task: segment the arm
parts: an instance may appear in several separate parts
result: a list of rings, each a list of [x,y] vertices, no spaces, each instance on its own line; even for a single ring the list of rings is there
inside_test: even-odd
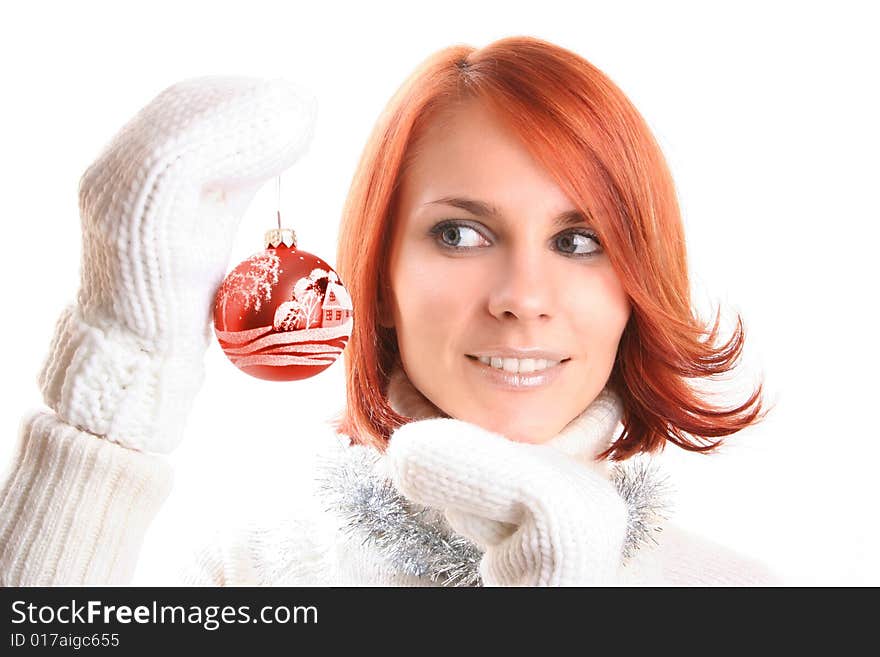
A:
[[[130,578],[146,529],[171,488],[171,470],[165,458],[181,441],[191,404],[202,383],[214,293],[223,276],[239,220],[259,186],[298,160],[311,137],[315,103],[287,82],[220,76],[187,80],[167,88],[125,125],[81,178],[80,209],[83,232],[81,283],[76,303],[63,311],[38,382],[50,411],[32,414],[23,421],[16,453],[0,498],[0,579],[5,585],[126,583]]]
[[[163,458],[133,450],[86,433],[68,425],[51,412],[40,411],[28,415],[22,423],[12,467],[0,494],[0,586],[71,584],[123,584],[130,579],[146,529],[170,491],[172,480],[171,468]]]

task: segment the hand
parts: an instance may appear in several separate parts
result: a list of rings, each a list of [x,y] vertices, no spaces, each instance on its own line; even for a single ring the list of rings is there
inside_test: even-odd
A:
[[[443,510],[452,528],[485,549],[479,569],[485,586],[603,585],[612,583],[621,561],[628,512],[611,481],[597,469],[546,445],[534,445],[514,442],[469,423],[453,419],[441,418],[408,423],[392,434],[387,452],[392,480],[401,494],[419,504]]]
[[[81,178],[79,200],[83,234],[81,285],[76,304],[62,312],[50,353],[39,376],[45,401],[68,423],[133,448],[168,453],[178,444],[191,403],[203,380],[203,357],[210,340],[210,321],[214,295],[223,277],[239,221],[258,188],[295,162],[305,152],[312,133],[317,104],[310,96],[286,81],[214,76],[183,81],[164,90],[125,125]]]

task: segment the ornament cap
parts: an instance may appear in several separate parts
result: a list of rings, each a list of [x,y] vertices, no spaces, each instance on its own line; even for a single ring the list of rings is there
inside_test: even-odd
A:
[[[295,248],[297,244],[295,230],[287,228],[274,228],[266,231],[264,238],[264,248],[277,247],[282,244],[290,248]]]

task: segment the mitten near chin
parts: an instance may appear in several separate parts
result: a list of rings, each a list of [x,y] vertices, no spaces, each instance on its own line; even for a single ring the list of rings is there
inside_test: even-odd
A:
[[[479,568],[485,586],[539,586],[602,585],[612,583],[622,562],[629,510],[612,482],[598,467],[576,460],[564,452],[545,445],[517,443],[472,424],[454,419],[430,419],[407,424],[393,432],[387,451],[394,486],[409,499],[423,505],[444,510],[451,526],[486,549]]]
[[[99,326],[86,321],[77,305],[71,305],[64,310],[59,318],[49,352],[40,371],[38,381],[45,402],[67,423],[130,448],[165,453],[172,451],[180,442],[193,399],[202,384],[204,373],[203,358],[208,339],[161,351],[112,321]]]

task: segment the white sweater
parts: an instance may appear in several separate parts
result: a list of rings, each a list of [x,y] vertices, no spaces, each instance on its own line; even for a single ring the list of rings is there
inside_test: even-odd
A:
[[[309,141],[316,105],[289,81],[212,76],[183,81],[164,90],[119,131],[80,180],[80,207],[84,240],[81,285],[76,304],[63,312],[39,381],[48,409],[24,417],[13,459],[0,493],[0,581],[1,585],[123,584],[131,581],[146,532],[172,487],[172,470],[165,456],[180,441],[192,400],[200,385],[213,295],[225,270],[237,220],[260,185],[295,162]],[[479,575],[483,584],[755,584],[773,581],[763,567],[667,525],[657,541],[627,556],[627,527],[634,525],[604,466],[595,466],[589,457],[609,445],[621,415],[620,401],[606,390],[546,447],[514,443],[469,424],[443,417],[398,371],[387,394],[390,401],[402,414],[421,419],[396,430],[387,452],[371,464],[370,481],[389,482],[412,504],[407,512],[434,519],[442,540],[431,556],[451,545],[479,545]],[[389,555],[389,545],[348,531],[347,520],[314,489],[307,499],[296,498],[286,516],[262,526],[226,530],[187,567],[184,581],[205,584],[435,584],[437,580]],[[327,460],[341,462],[367,448],[349,446],[326,426]],[[421,532],[415,531],[390,546],[420,550]],[[381,505],[369,513],[382,516]]]
[[[172,472],[164,457],[131,450],[64,424],[52,413],[40,411],[25,418],[11,470],[0,495],[0,585],[28,585],[124,584],[130,581],[148,526],[170,491]],[[335,509],[328,509],[316,477],[312,495],[292,501],[290,510],[272,523],[219,529],[211,542],[194,555],[181,559],[180,584],[205,585],[355,585],[439,586],[438,580],[401,572],[377,543],[350,529]],[[773,585],[781,583],[764,565],[666,523],[656,535],[656,542],[641,546],[630,560],[623,561],[601,581],[614,585]],[[607,444],[617,426],[617,414],[613,423],[575,421],[547,445],[577,460]],[[437,416],[437,411],[397,370],[388,389],[389,400],[398,411],[420,420]],[[332,465],[355,449],[371,453],[377,476],[391,478],[388,453],[381,455],[367,447],[354,445],[327,426],[326,447],[319,455],[321,463]],[[505,482],[486,480],[475,482],[489,499]],[[565,543],[551,544],[551,560],[564,562]],[[619,399],[605,396],[600,400],[619,413]],[[488,576],[483,584],[505,584]],[[565,585],[582,583],[563,579],[557,583]],[[435,514],[434,518],[443,524],[443,514]],[[593,533],[602,532],[601,528],[587,528]],[[417,504],[415,508],[436,511]],[[454,535],[447,523],[443,528]]]

